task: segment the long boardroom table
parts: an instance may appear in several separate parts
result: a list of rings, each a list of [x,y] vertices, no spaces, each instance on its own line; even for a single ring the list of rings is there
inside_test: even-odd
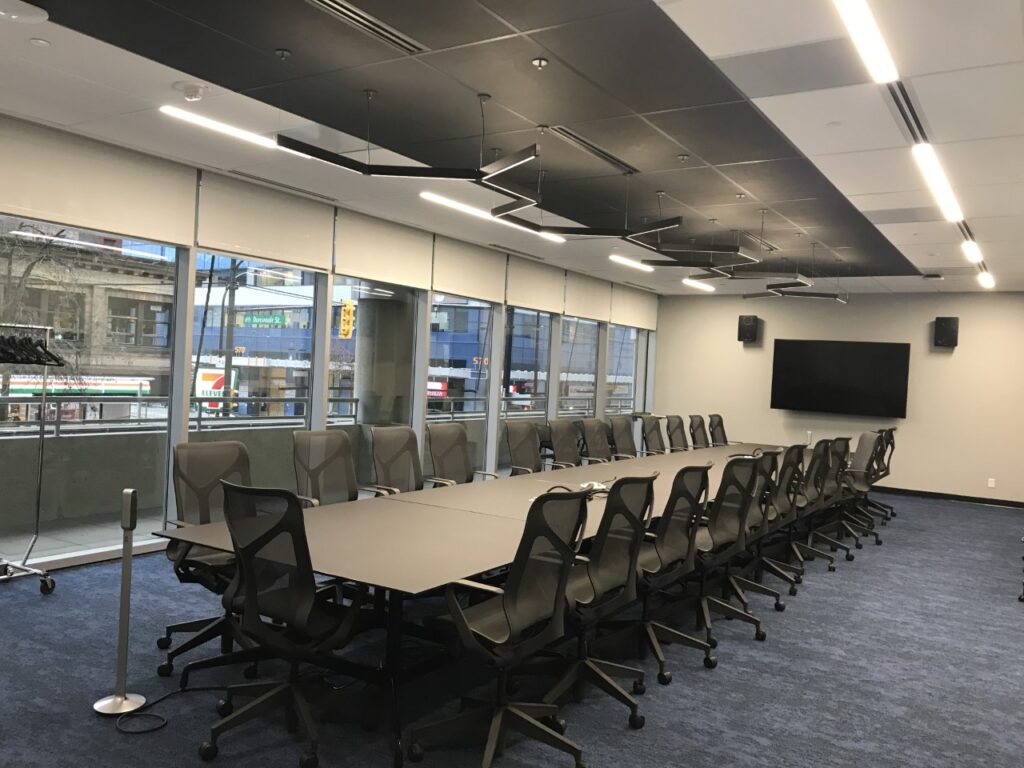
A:
[[[618,477],[658,475],[654,488],[654,515],[658,514],[668,498],[674,476],[682,467],[710,465],[709,487],[714,494],[729,457],[777,447],[762,444],[741,443],[576,467],[307,508],[304,519],[313,570],[325,576],[366,584],[386,598],[386,644],[379,682],[390,691],[396,742],[395,765],[401,764],[402,750],[398,692],[403,676],[401,653],[404,599],[433,591],[452,582],[503,567],[513,561],[532,500],[556,485],[576,490],[589,481],[609,484]],[[223,521],[203,525],[161,530],[154,535],[223,551],[233,551],[229,530]],[[604,497],[596,497],[588,506],[586,536],[595,535],[603,513]]]

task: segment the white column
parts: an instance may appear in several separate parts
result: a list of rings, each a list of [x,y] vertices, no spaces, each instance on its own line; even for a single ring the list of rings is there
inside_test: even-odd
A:
[[[417,436],[418,443],[422,449],[425,445],[425,429],[427,405],[427,382],[429,370],[430,340],[430,328],[433,294],[431,289],[418,294],[416,310],[416,331],[413,373],[413,383],[411,425]]]
[[[559,314],[552,314],[550,326],[551,339],[548,374],[548,390],[547,417],[549,421],[557,418],[560,387],[560,375],[562,368],[562,336],[563,316]]]
[[[488,367],[487,410],[485,463],[485,471],[496,472],[498,460],[498,444],[501,432],[501,403],[503,374],[506,312],[504,305],[491,305],[490,363]]]
[[[314,302],[312,322],[313,334],[313,347],[310,371],[310,399],[309,430],[326,430],[327,416],[329,408],[328,397],[330,353],[332,327],[333,285],[333,274],[316,273],[315,278]]]
[[[173,458],[172,449],[175,444],[188,441],[188,433],[193,367],[192,361],[197,249],[193,247],[177,249],[174,294],[173,321],[171,332],[172,345],[170,387],[168,402],[168,448],[166,456],[165,521],[175,506],[172,478]]]
[[[597,356],[595,376],[595,418],[604,418],[608,398],[607,393],[608,365],[608,353],[610,330],[608,323],[599,322],[597,337]]]

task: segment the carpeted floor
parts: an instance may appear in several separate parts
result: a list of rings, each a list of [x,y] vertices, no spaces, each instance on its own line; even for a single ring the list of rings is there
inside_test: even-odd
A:
[[[656,668],[648,659],[649,684],[641,703],[648,722],[641,732],[628,729],[626,710],[597,693],[564,709],[571,736],[583,744],[591,768],[742,766],[836,766],[920,768],[1021,766],[1024,753],[1024,667],[1021,663],[1024,605],[1018,603],[1024,515],[1020,510],[893,496],[899,515],[884,531],[885,546],[866,544],[852,564],[840,561],[838,573],[826,574],[823,562],[811,563],[806,581],[783,614],[772,610],[770,600],[751,596],[769,634],[766,643],[755,642],[750,627],[734,622],[717,623],[719,667],[706,672],[697,652],[668,648],[675,683],[665,688],[653,681]],[[171,768],[201,764],[195,751],[214,719],[215,693],[191,693],[169,699],[155,708],[170,721],[165,729],[146,735],[118,734],[112,721],[93,716],[91,703],[112,688],[119,566],[110,564],[57,572],[57,592],[42,598],[33,579],[0,584],[0,766],[80,766]],[[197,588],[178,585],[164,556],[156,555],[136,559],[129,688],[154,698],[177,685],[154,674],[161,657],[154,642],[165,623],[213,613],[216,604]],[[280,716],[225,735],[215,766],[297,766],[299,750],[285,732]],[[368,734],[357,725],[343,722],[321,726],[321,766],[391,766],[387,729]],[[452,706],[453,697],[484,677],[479,669],[463,662],[418,681],[403,701],[406,722],[429,719]],[[512,768],[572,764],[570,759],[512,736],[498,765]],[[421,765],[460,768],[479,765],[479,749],[431,753]],[[197,674],[196,686],[241,679],[240,672]],[[358,703],[359,685],[344,692]]]

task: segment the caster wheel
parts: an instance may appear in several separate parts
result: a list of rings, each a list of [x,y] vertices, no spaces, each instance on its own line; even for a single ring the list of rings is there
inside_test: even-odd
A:
[[[643,695],[646,691],[646,687],[644,682],[638,680],[633,682],[632,688],[632,692],[636,695]]]
[[[253,664],[246,667],[243,671],[243,675],[245,678],[250,680],[258,678],[258,669],[257,665]]]
[[[707,640],[708,643],[712,649],[717,648],[718,644],[718,643],[717,639],[712,637]]]
[[[40,592],[44,595],[49,595],[55,590],[55,581],[49,576],[40,578]]]
[[[1022,596],[1018,596],[1018,601],[1023,602],[1024,602],[1024,594],[1020,595]]]
[[[850,562],[854,561],[855,557],[854,553],[851,552],[847,552],[845,556],[845,561]]]
[[[162,677],[170,677],[173,673],[174,668],[172,663],[169,661],[165,661],[158,666],[157,671],[158,675]]]
[[[672,681],[672,676],[671,672],[659,672],[657,679],[660,685],[669,685]],[[1021,597],[1022,601],[1024,601],[1024,596]]]
[[[784,612],[786,608],[786,604],[780,601],[775,603],[774,607],[777,612]]]
[[[632,713],[629,718],[629,725],[631,729],[638,730],[643,728],[645,724],[645,717],[638,713]]]
[[[880,538],[875,540],[875,544],[878,546],[882,545],[883,543],[883,542]]]
[[[830,563],[827,570],[830,572],[834,572],[836,571],[836,567],[834,563]]]
[[[305,754],[300,757],[299,764],[300,768],[316,768],[319,764],[318,754],[313,753]]]
[[[424,749],[419,743],[413,742],[408,749],[408,757],[411,762],[417,763],[423,760],[424,756]]]
[[[211,761],[216,758],[219,749],[215,743],[205,742],[199,747],[199,758],[205,762]]]
[[[796,584],[802,584],[803,582],[803,577],[801,574],[797,574],[794,579]]]
[[[227,699],[220,699],[216,706],[216,711],[219,716],[223,717],[227,717],[232,714],[234,710],[232,701]]]
[[[172,640],[170,636],[165,636],[157,639],[156,644],[159,650],[167,650],[171,645]]]
[[[761,629],[758,629],[755,634],[755,640],[761,642],[765,641],[767,635],[765,631]]]
[[[863,547],[863,543],[859,541],[858,540],[855,544],[855,548],[859,550],[864,548]]]
[[[717,657],[710,656],[706,656],[703,661],[705,668],[709,669],[713,669],[717,667],[718,663]]]
[[[791,596],[795,596],[798,594],[798,590],[796,586],[795,585],[791,585],[787,593]]]
[[[565,720],[557,717],[546,717],[541,720],[542,724],[556,733],[560,735],[564,735],[567,729],[567,724]]]

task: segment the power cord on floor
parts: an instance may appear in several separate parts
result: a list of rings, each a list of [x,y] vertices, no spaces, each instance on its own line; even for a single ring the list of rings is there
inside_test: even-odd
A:
[[[197,692],[223,692],[227,691],[227,686],[205,686],[173,690],[154,700],[148,702],[138,710],[120,715],[116,721],[116,729],[121,733],[133,735],[152,733],[166,727],[168,723],[167,718],[157,713],[146,711],[177,694]],[[131,728],[126,725],[133,720],[148,720],[151,724],[138,728]]]

